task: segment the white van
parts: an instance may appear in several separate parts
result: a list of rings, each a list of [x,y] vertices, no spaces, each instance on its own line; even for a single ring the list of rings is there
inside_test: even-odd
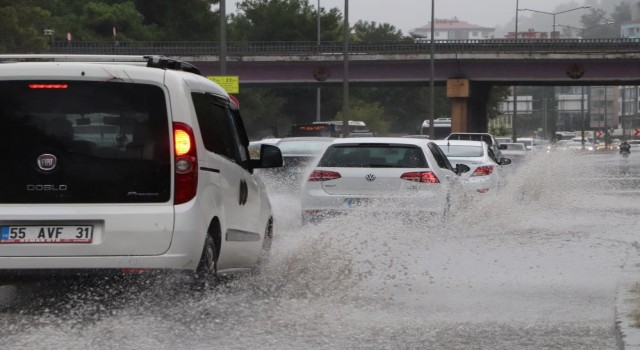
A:
[[[32,55],[15,62],[0,63],[0,121],[5,132],[0,139],[0,153],[4,169],[0,176],[0,273],[18,275],[33,271],[79,271],[165,269],[191,271],[200,281],[209,281],[217,272],[253,268],[270,248],[273,224],[271,206],[263,183],[253,175],[253,169],[282,166],[282,157],[277,147],[263,144],[259,160],[250,160],[248,149],[249,143],[237,105],[222,88],[204,77],[190,64],[161,57]],[[13,61],[17,56],[0,56],[0,60]]]

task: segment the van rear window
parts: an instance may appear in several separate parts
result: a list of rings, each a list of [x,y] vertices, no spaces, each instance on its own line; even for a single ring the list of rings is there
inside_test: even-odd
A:
[[[171,180],[168,118],[164,91],[158,86],[120,82],[38,81],[0,81],[0,124],[5,132],[0,139],[0,154],[4,162],[3,168],[12,170],[0,172],[0,203],[131,203],[164,202],[169,200]]]

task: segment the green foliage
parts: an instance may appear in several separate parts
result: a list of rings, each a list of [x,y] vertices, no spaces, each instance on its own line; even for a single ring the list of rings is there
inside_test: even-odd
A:
[[[389,121],[385,119],[384,110],[377,101],[372,103],[357,99],[352,99],[350,102],[350,106],[348,116],[348,120],[362,121],[366,124],[368,129],[378,136],[388,136],[390,125]],[[337,113],[335,120],[343,120],[343,111]]]
[[[238,97],[241,102],[241,112],[247,133],[251,139],[261,139],[267,137],[281,137],[285,136],[293,122],[292,118],[288,117],[283,111],[286,99],[277,92],[269,88],[248,88],[243,90]]]
[[[230,16],[229,33],[229,39],[239,41],[317,41],[317,20],[318,10],[310,6],[308,0],[245,0],[237,4],[239,14]],[[334,41],[341,38],[341,15],[336,8],[329,11],[320,10],[321,32],[321,41]]]
[[[502,114],[499,108],[501,103],[505,101],[510,94],[509,87],[505,86],[493,86],[491,91],[487,105],[487,119],[494,119]]]
[[[48,47],[47,43],[49,38],[44,36],[42,31],[47,25],[50,19],[50,13],[38,7],[24,4],[18,5],[0,6],[0,18],[3,18],[0,22],[0,53],[37,53],[44,52]]]
[[[511,131],[505,127],[501,125],[502,126],[496,126],[498,127],[493,126],[490,128],[489,133],[493,134],[495,136],[509,136],[511,135]]]
[[[630,8],[627,3],[622,3],[616,8],[615,12],[617,17],[613,25],[607,25],[606,23],[610,21],[607,17],[606,11],[596,8],[592,8],[588,13],[581,16],[581,20],[584,30],[582,30],[582,38],[612,38],[619,37],[621,21],[622,22],[626,21],[626,17],[630,19]],[[628,8],[628,13],[622,13],[625,9],[625,4]]]
[[[117,32],[116,39],[126,41],[135,39],[144,36],[141,30],[144,17],[136,9],[132,0],[124,3],[110,5],[103,2],[89,2],[83,7],[81,15],[79,19],[82,24],[83,22],[85,28],[94,33],[98,40],[108,40],[113,38],[113,27],[115,27]]]
[[[402,31],[398,30],[392,25],[386,23],[382,24],[378,24],[375,22],[369,22],[360,20],[352,26],[352,40],[355,41],[369,42],[374,41],[395,41],[403,39]]]
[[[219,0],[135,0],[136,8],[144,17],[143,24],[149,27],[150,31],[149,35],[153,35],[155,40],[178,41],[204,41],[219,40],[219,12],[210,11],[213,5],[219,3]]]
[[[202,40],[217,40],[219,34],[218,29],[219,15],[211,10],[211,6],[219,0],[183,0],[179,1],[167,0],[51,0],[47,1],[23,0],[19,5],[4,5],[16,1],[0,1],[0,10],[3,14],[2,33],[9,33],[12,38],[6,40],[31,43],[19,32],[32,32],[31,36],[37,39],[40,43],[36,49],[18,49],[11,52],[30,52],[45,49],[50,37],[43,37],[42,29],[54,29],[54,40],[65,40],[68,32],[72,33],[73,41],[96,41],[113,40],[113,26],[117,31],[116,41],[131,41]],[[19,21],[15,22],[16,12],[25,13]],[[12,47],[2,42],[1,46]]]

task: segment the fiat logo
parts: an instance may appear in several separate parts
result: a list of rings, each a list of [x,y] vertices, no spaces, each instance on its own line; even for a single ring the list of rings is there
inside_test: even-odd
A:
[[[374,181],[376,178],[377,177],[373,174],[367,174],[365,177],[366,180],[370,182]]]
[[[57,159],[54,155],[50,154],[41,154],[37,159],[38,168],[44,171],[52,171],[50,170],[56,169],[55,168],[57,164]]]

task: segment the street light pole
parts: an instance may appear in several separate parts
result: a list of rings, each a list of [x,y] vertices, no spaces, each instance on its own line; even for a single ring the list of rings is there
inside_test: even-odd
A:
[[[348,0],[345,0],[344,18],[343,31],[343,64],[344,68],[343,77],[343,110],[342,137],[349,137],[349,92],[348,69],[349,32],[350,33],[348,14]]]
[[[316,121],[321,121],[321,87],[318,86],[316,90]],[[321,32],[320,5],[320,0],[318,0],[317,3],[317,43],[318,47],[320,46],[321,42]]]
[[[512,128],[512,142],[517,143],[517,98],[518,100],[517,86],[513,85],[513,97],[514,101],[513,113],[511,122]],[[516,0],[516,9],[515,32],[515,40],[518,41],[518,16],[519,0]]]
[[[220,0],[220,5],[219,9],[220,13],[220,58],[219,56],[220,62],[220,75],[226,75],[227,69],[226,54],[227,56],[226,33],[226,0]]]
[[[435,98],[434,87],[435,89],[434,78],[434,63],[435,43],[434,39],[435,25],[435,14],[434,16],[435,8],[435,0],[431,0],[431,16],[430,39],[430,101],[429,124],[429,138],[433,140],[435,137],[435,128],[434,121],[435,107],[434,109]]]
[[[565,11],[553,12],[549,12],[530,9],[524,8],[526,9],[519,9],[519,11],[527,11],[545,14],[550,15],[553,17],[553,29],[552,36],[555,35],[556,29],[556,15],[582,9],[588,9],[593,7],[590,5],[586,5],[588,6],[583,6],[566,10]]]
[[[585,119],[584,98],[584,85],[582,85],[581,88],[581,138],[582,148],[584,151],[585,145]]]
[[[585,34],[585,31],[591,29],[607,25],[611,25],[616,23],[612,21],[608,21],[608,22],[603,23],[585,28],[579,28],[571,26],[563,25],[558,24],[557,26],[570,29],[576,30],[580,31],[580,37],[583,38],[584,38]]]

